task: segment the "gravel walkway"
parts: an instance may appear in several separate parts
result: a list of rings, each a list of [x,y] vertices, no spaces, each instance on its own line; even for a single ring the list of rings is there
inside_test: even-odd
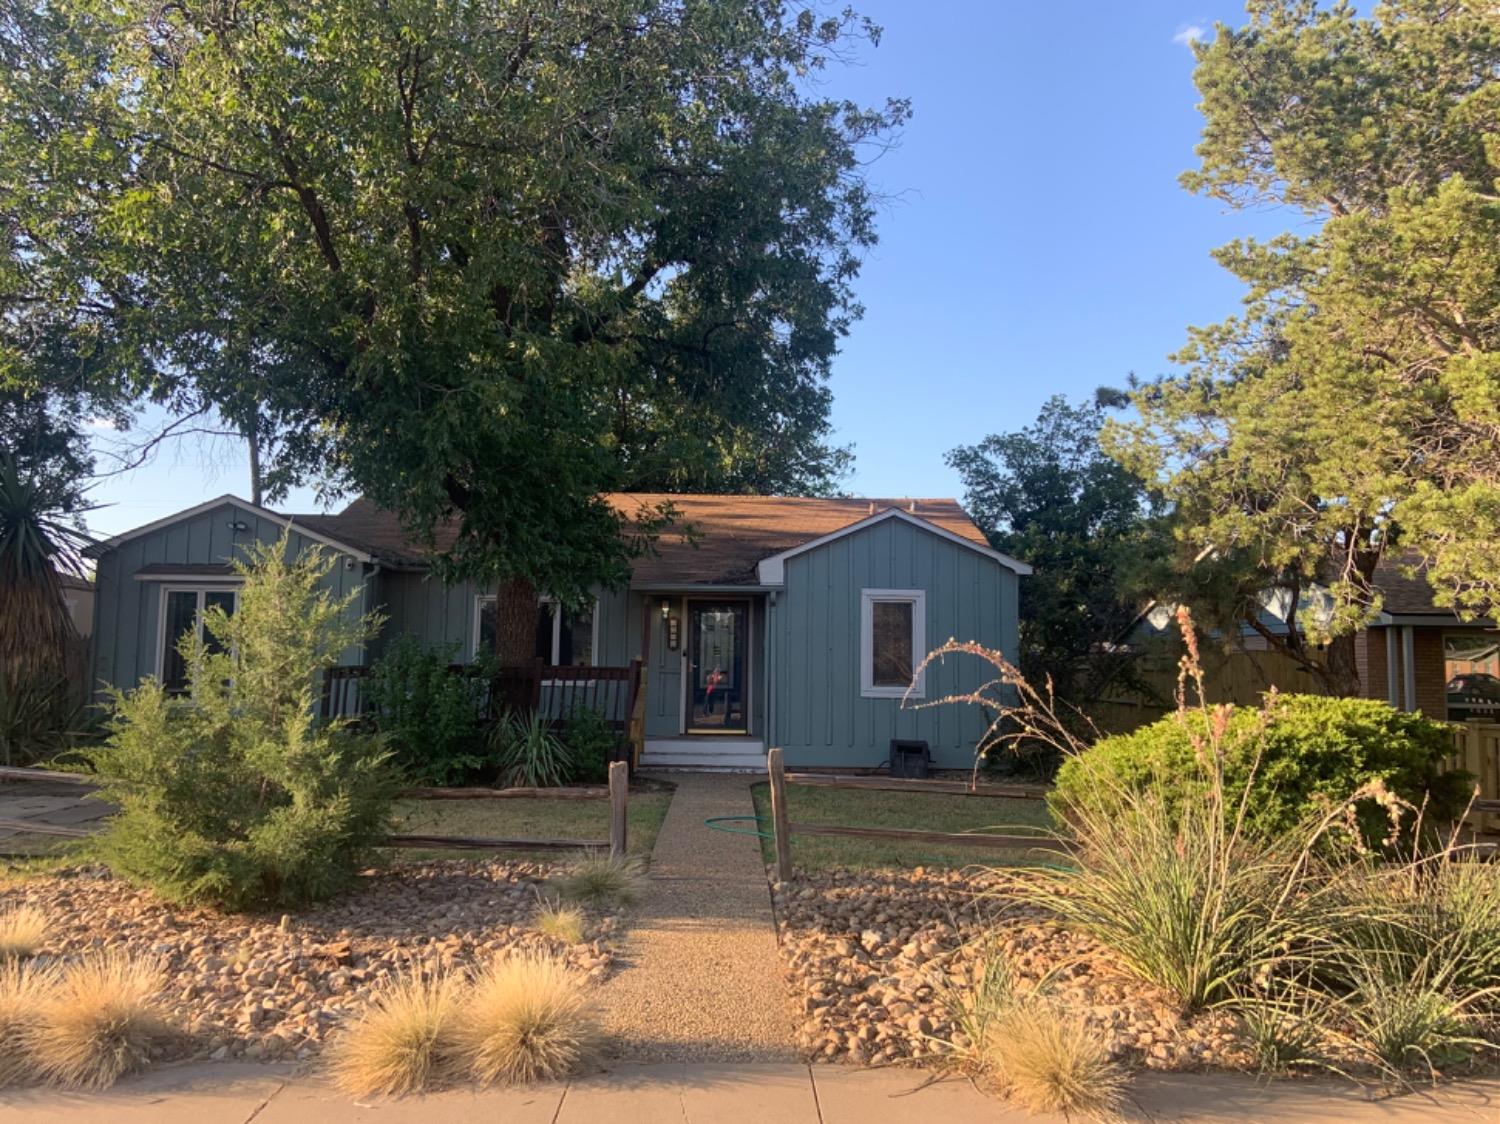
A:
[[[650,887],[628,921],[628,933],[614,963],[623,965],[602,990],[606,1029],[618,1055],[635,1061],[783,1061],[797,1058],[793,1039],[794,1017],[779,960],[767,880],[757,839],[711,830],[703,825],[708,817],[753,815],[749,775],[672,774],[677,789],[652,852]]]

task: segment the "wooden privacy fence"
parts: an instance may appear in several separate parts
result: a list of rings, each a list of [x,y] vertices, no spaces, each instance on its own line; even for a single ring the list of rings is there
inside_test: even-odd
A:
[[[607,797],[610,804],[610,827],[608,840],[512,839],[409,834],[388,837],[382,845],[393,848],[516,851],[608,851],[612,859],[623,860],[627,853],[629,765],[619,761],[610,763],[607,787],[593,786],[581,795],[577,789],[445,789],[415,788],[398,791],[397,796],[422,799],[512,799],[521,797],[598,799]],[[56,782],[95,789],[96,784],[86,775],[25,768],[0,767],[0,781],[11,780]],[[91,830],[28,820],[0,819],[0,830],[80,839],[92,834]]]
[[[1066,853],[1067,845],[1059,840],[1040,836],[985,833],[964,833],[795,823],[790,820],[786,792],[789,785],[860,790],[944,793],[957,796],[1042,799],[1046,792],[1045,786],[1017,785],[968,785],[963,782],[928,780],[904,780],[882,777],[846,777],[818,774],[786,774],[782,750],[778,747],[768,750],[767,763],[772,812],[773,840],[778,881],[789,881],[793,874],[791,839],[795,835],[863,838],[972,848],[982,850],[1042,850]]]
[[[486,676],[477,665],[450,664],[449,674],[472,679],[476,688],[475,705],[491,720],[508,710],[539,714],[555,724],[564,724],[573,715],[586,710],[598,711],[623,736],[627,736],[642,684],[642,661],[634,660],[627,666],[585,666],[543,665],[503,667]],[[373,667],[366,665],[332,667],[324,676],[318,711],[322,718],[359,718],[367,713],[366,683],[373,675]]]
[[[1456,752],[1448,761],[1449,768],[1465,770],[1476,776],[1479,794],[1471,809],[1468,822],[1477,832],[1500,833],[1500,723],[1480,722],[1455,723],[1454,732]]]

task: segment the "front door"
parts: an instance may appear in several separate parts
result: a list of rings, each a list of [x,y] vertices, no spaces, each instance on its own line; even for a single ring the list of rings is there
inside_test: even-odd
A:
[[[690,732],[748,733],[748,707],[747,646],[748,602],[689,602],[688,639],[687,727]]]

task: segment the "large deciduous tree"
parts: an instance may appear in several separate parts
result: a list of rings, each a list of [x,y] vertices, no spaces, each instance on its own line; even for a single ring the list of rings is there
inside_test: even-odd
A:
[[[977,444],[952,450],[947,459],[964,480],[967,508],[996,548],[1034,565],[1035,573],[1020,584],[1021,668],[1032,682],[1050,681],[1059,696],[1073,703],[1096,697],[1103,684],[1126,669],[1118,656],[1119,642],[1137,615],[1133,578],[1154,553],[1159,538],[1144,483],[1103,453],[1098,440],[1109,395],[1101,393],[1101,402],[1073,405],[1060,396],[1047,400],[1034,423],[1016,432],[989,436]]]
[[[860,252],[875,238],[863,156],[906,117],[902,102],[870,109],[817,96],[816,74],[878,32],[851,12],[825,18],[774,0],[222,0],[183,5],[144,0],[17,0],[0,14],[0,218],[10,242],[0,304],[49,344],[29,361],[84,362],[116,388],[190,409],[208,403],[274,455],[263,469],[269,498],[300,479],[361,491],[425,536],[452,519],[457,535],[441,552],[449,574],[505,581],[519,621],[536,586],[569,600],[623,577],[631,544],[598,493],[609,488],[817,490],[828,486],[846,455],[829,445],[827,366],[858,307],[851,290]]]
[[[1192,332],[1180,373],[1139,388],[1140,424],[1116,427],[1112,447],[1131,468],[1160,481],[1178,516],[1184,556],[1219,572],[1213,582],[1255,626],[1261,596],[1275,589],[1294,607],[1313,582],[1332,590],[1332,606],[1271,637],[1342,694],[1360,688],[1351,634],[1380,608],[1371,579],[1380,558],[1395,550],[1423,567],[1441,603],[1464,613],[1491,613],[1500,590],[1500,20],[1489,0],[1392,0],[1361,16],[1349,5],[1322,6],[1307,0],[1254,0],[1245,28],[1218,27],[1212,41],[1196,46],[1204,126],[1197,169],[1183,177],[1187,186],[1238,207],[1282,206],[1305,216],[1291,232],[1266,242],[1236,241],[1217,255],[1249,288],[1242,315]]]

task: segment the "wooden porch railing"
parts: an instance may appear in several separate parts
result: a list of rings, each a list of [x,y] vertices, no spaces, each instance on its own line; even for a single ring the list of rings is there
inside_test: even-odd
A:
[[[1485,833],[1500,833],[1500,723],[1475,721],[1455,724],[1456,753],[1449,760],[1449,768],[1468,770],[1478,779],[1479,796],[1470,812],[1469,823],[1477,831]]]
[[[538,713],[553,723],[564,724],[571,716],[585,710],[599,711],[623,736],[629,733],[643,681],[641,660],[632,660],[628,666],[556,666],[536,665],[499,668],[487,681],[481,702],[486,718],[495,718],[507,710]],[[322,718],[359,718],[367,712],[364,684],[374,674],[370,666],[342,666],[329,669],[322,686],[319,709]],[[471,665],[451,665],[450,674],[477,677],[480,670]]]

